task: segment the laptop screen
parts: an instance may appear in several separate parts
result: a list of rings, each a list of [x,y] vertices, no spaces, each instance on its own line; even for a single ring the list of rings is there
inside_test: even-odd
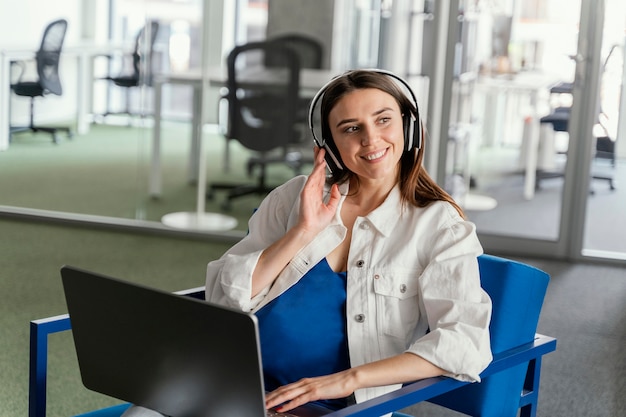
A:
[[[256,316],[180,295],[150,288],[65,265],[61,270],[62,278],[82,380],[85,386],[94,391],[155,410],[172,417],[231,416],[265,416],[264,393]]]

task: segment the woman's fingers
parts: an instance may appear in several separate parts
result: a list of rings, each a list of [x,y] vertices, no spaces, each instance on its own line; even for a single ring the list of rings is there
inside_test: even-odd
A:
[[[351,371],[347,370],[339,373],[323,376],[311,378],[304,378],[294,383],[283,386],[272,392],[266,395],[266,407],[271,408],[278,407],[278,411],[287,411],[312,401],[323,399],[333,399],[346,397],[354,392],[354,386]]]
[[[313,396],[311,390],[311,385],[307,383],[308,379],[304,379],[295,383],[284,386],[270,393],[266,397],[266,407],[271,408],[278,407],[278,410],[283,411],[287,411],[315,400],[320,399]]]
[[[331,187],[329,198],[327,202],[324,201],[324,192],[326,181],[326,163],[324,159],[325,150],[320,148],[315,148],[315,160],[313,169],[307,180],[301,193],[300,212],[300,225],[308,231],[318,232],[327,226],[332,220],[335,215],[339,205],[340,198],[340,194],[337,184]]]

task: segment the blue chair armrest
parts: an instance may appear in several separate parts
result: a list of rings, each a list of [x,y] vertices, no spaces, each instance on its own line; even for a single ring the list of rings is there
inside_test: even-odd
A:
[[[362,417],[378,417],[430,399],[469,384],[468,382],[464,382],[445,377],[436,377],[418,381],[408,384],[397,390],[361,403],[350,406],[326,415],[325,417],[345,417],[349,416]],[[539,380],[540,360],[542,356],[556,350],[556,339],[548,336],[537,334],[533,341],[497,354],[490,365],[481,373],[481,379],[514,366],[529,362],[533,369],[529,374],[533,374],[534,386],[525,387],[525,396],[522,400],[522,405],[533,403],[536,407]]]
[[[37,320],[30,321],[30,359],[29,382],[29,417],[45,417],[46,409],[47,365],[48,341],[48,335],[59,332],[65,331],[71,328],[70,320],[68,314]]]

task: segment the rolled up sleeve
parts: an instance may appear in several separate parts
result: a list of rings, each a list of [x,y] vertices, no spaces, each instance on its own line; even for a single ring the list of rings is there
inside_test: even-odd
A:
[[[485,369],[492,360],[490,345],[489,326],[491,315],[491,299],[481,287],[477,257],[483,252],[475,234],[474,225],[468,222],[459,222],[447,228],[432,240],[430,259],[420,278],[421,304],[420,308],[427,317],[429,332],[411,344],[408,351],[418,355],[447,371],[447,376],[466,381],[480,381],[480,371]]]
[[[220,259],[210,262],[207,267],[206,278],[206,300],[212,302],[246,311],[251,311],[258,305],[268,292],[268,287],[251,299],[252,275],[263,250],[284,235],[293,221],[295,207],[302,188],[306,180],[306,176],[298,176],[273,190],[263,201],[248,222],[248,233],[244,238],[229,249]]]

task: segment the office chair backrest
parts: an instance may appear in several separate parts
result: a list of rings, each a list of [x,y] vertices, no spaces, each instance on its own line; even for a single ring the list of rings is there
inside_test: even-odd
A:
[[[298,57],[294,51],[278,43],[270,42],[252,42],[234,48],[227,57],[228,77],[227,85],[228,91],[226,98],[228,103],[228,125],[226,137],[238,140],[246,148],[254,151],[265,152],[287,145],[293,139],[299,89],[300,67]],[[275,59],[283,64],[268,68],[264,64],[267,58]]]
[[[159,29],[159,23],[156,21],[148,21],[138,33],[135,39],[135,44],[132,56],[133,60],[133,74],[137,80],[137,85],[143,84],[152,85],[152,62],[154,45]],[[149,39],[148,43],[145,42]]]
[[[59,65],[61,52],[67,28],[67,21],[63,18],[50,23],[45,30],[40,47],[36,54],[36,62],[39,81],[45,92],[47,92],[58,95],[62,95],[62,87],[59,76]]]
[[[294,33],[287,33],[268,38],[268,41],[277,42],[284,44],[293,49],[297,54],[300,61],[301,68],[321,69],[322,65],[323,45],[317,40],[304,34]],[[281,65],[280,57],[276,56],[267,57],[266,65],[271,66]]]
[[[493,309],[490,327],[492,352],[496,355],[505,350],[516,347],[534,340],[540,313],[550,277],[543,271],[522,263],[489,255],[483,255],[478,258],[482,286],[492,299]],[[434,398],[432,402],[472,416],[489,417],[515,417],[518,411],[528,365],[526,363],[492,375],[478,384],[472,384],[459,388],[453,392]]]

